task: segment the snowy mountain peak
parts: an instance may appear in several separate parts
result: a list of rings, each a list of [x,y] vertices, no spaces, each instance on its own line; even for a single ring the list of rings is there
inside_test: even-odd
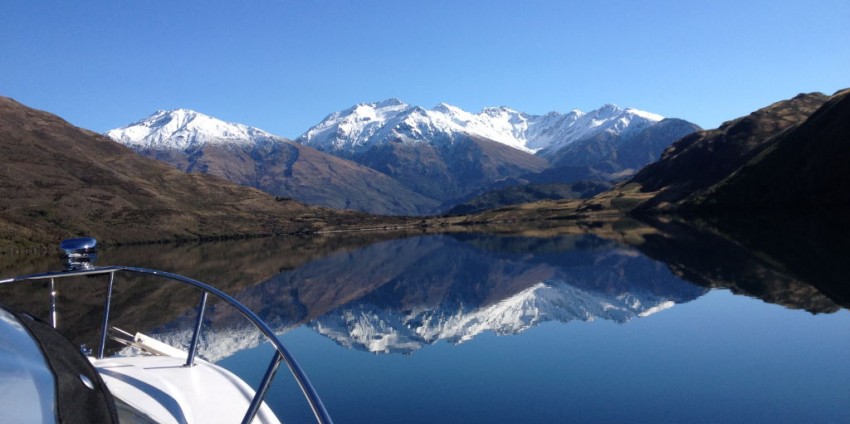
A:
[[[387,115],[391,115],[397,113],[410,109],[409,105],[397,99],[393,98],[378,102],[368,103],[360,103],[347,109],[329,115],[325,120],[334,119],[364,118],[377,119],[384,119]]]
[[[596,110],[597,113],[602,114],[611,114],[618,113],[623,111],[623,108],[621,108],[615,104],[608,103],[603,105],[603,106]]]
[[[367,150],[372,146],[393,142],[451,142],[457,134],[472,134],[493,140],[517,149],[532,153],[545,149],[560,148],[573,142],[592,137],[602,131],[618,134],[638,131],[663,119],[658,115],[634,109],[625,109],[613,104],[607,104],[596,110],[586,113],[576,109],[568,113],[551,112],[544,115],[530,115],[505,106],[489,107],[476,114],[446,103],[441,103],[428,110],[405,103],[397,99],[389,99],[377,103],[363,104],[332,114],[298,138],[298,142],[327,151],[352,154]]]
[[[176,149],[181,150],[196,149],[208,144],[231,144],[240,145],[256,143],[263,140],[276,139],[280,138],[259,129],[240,124],[226,122],[189,109],[175,109],[173,110],[158,110],[148,117],[124,127],[107,131],[106,135],[114,140],[137,150],[146,149]]]
[[[407,104],[396,98],[390,98],[377,103],[375,107],[382,108],[400,106],[407,106]]]
[[[443,113],[451,114],[456,113],[465,113],[463,110],[455,106],[442,102],[432,108],[432,110]]]

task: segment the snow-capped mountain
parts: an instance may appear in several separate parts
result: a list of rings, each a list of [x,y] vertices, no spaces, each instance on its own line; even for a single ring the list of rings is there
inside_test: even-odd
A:
[[[188,109],[177,109],[169,111],[159,111],[144,119],[124,127],[108,131],[106,135],[143,155],[166,162],[184,171],[213,174],[239,184],[257,188],[273,195],[295,199],[307,203],[342,209],[352,209],[381,214],[412,215],[431,212],[440,202],[413,192],[392,178],[367,167],[302,145],[253,127],[235,123],[229,123]]]
[[[361,104],[332,114],[300,136],[296,141],[334,155],[351,160],[391,176],[412,190],[443,202],[440,212],[494,189],[527,184],[574,184],[583,180],[614,181],[627,177],[658,158],[664,149],[679,138],[700,128],[685,121],[665,118],[649,112],[609,104],[587,113],[577,110],[566,113],[553,112],[543,115],[533,115],[505,107],[491,107],[474,114],[443,102],[429,110],[395,99]]]
[[[277,140],[281,141],[285,139],[259,129],[236,123],[230,123],[187,109],[176,109],[171,111],[160,110],[141,120],[121,128],[110,130],[105,133],[108,137],[136,150],[158,149],[195,150],[208,144],[219,145],[252,145],[264,141]]]
[[[326,151],[353,154],[373,146],[395,141],[410,142],[434,142],[440,140],[450,140],[458,134],[467,134],[480,136],[532,154],[542,150],[553,151],[569,144],[602,133],[625,135],[638,132],[662,120],[662,116],[634,109],[608,105],[587,113],[576,110],[566,113],[551,112],[544,115],[532,115],[504,107],[487,108],[476,114],[465,111],[457,107],[442,103],[429,110],[407,104],[396,99],[391,99],[376,103],[360,104],[342,111],[333,113],[298,138],[298,142]]]

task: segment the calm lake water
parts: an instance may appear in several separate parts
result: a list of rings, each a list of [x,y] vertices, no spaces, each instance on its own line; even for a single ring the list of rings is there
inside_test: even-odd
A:
[[[373,240],[354,237],[314,240],[271,239],[201,245],[123,248],[103,253],[101,262],[149,266],[186,274],[221,287],[256,311],[275,328],[310,377],[336,423],[496,423],[789,422],[850,423],[850,318],[845,297],[822,283],[830,278],[807,278],[805,266],[787,266],[718,239],[687,240],[687,248],[663,238],[634,247],[590,235],[539,238],[484,235],[433,235],[398,239]],[[161,297],[141,281],[116,287],[115,315],[119,327],[147,332],[172,343],[187,344],[195,295]],[[273,352],[228,311],[213,303],[200,353],[257,385]],[[312,415],[287,371],[281,368],[267,403],[287,422],[311,422]],[[73,327],[89,314],[81,305],[65,305],[66,331],[80,344],[93,335]],[[22,305],[41,307],[39,294],[14,295],[4,291],[0,295]],[[5,267],[26,272],[41,265],[38,259]],[[158,305],[159,313],[144,315],[135,309],[139,303]],[[92,289],[82,284],[59,289],[66,294]]]

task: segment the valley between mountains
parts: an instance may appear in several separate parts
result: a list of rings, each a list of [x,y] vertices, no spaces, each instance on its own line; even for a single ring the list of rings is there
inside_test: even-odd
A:
[[[850,155],[850,91],[844,89],[831,96],[818,93],[800,94],[705,131],[683,120],[608,104],[594,111],[529,115],[503,106],[470,113],[444,103],[428,110],[393,99],[361,104],[335,112],[294,140],[183,109],[157,112],[130,125],[100,134],[76,127],[50,113],[32,109],[9,98],[0,98],[0,251],[9,252],[49,245],[65,237],[88,234],[114,244],[375,229],[408,232],[468,231],[472,227],[501,232],[532,231],[609,231],[616,237],[630,237],[622,227],[593,223],[618,221],[628,216],[646,221],[672,215],[706,222],[733,233],[743,218],[784,213],[838,215],[850,202],[850,169],[843,163]]]

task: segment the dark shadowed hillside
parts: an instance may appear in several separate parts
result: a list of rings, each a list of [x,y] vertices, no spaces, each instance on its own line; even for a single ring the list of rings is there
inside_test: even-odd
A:
[[[393,142],[375,146],[350,159],[393,177],[411,190],[429,197],[451,204],[454,199],[461,198],[475,192],[497,180],[543,170],[547,165],[547,160],[479,136],[465,135],[445,143],[415,143]]]
[[[506,188],[490,191],[469,200],[450,209],[446,214],[453,215],[475,213],[506,206],[533,202],[543,200],[576,199],[588,198],[609,188],[613,185],[604,181],[582,181],[572,184],[531,184],[510,186]]]
[[[726,122],[717,129],[697,132],[682,138],[667,149],[659,160],[646,166],[631,179],[588,201],[580,210],[609,210],[630,211],[637,214],[669,213],[674,211],[699,213],[701,207],[696,207],[714,187],[737,173],[742,168],[785,143],[786,137],[792,133],[831,98],[820,93],[799,94],[792,99],[780,101],[743,117]],[[806,166],[807,161],[817,160],[813,157],[801,156],[796,164],[787,166],[782,172],[795,173],[797,167]],[[825,166],[823,173],[841,172],[833,166]],[[772,190],[785,190],[777,185],[764,188]]]
[[[826,102],[829,97],[819,93],[799,95],[789,100],[780,101],[741,118],[726,122],[717,129],[695,133],[678,141],[665,151],[660,160],[643,168],[630,182],[638,184],[642,192],[657,192],[655,196],[644,204],[641,209],[657,208],[665,209],[691,195],[723,180],[776,141],[775,136],[803,122],[816,110]]]
[[[850,157],[850,89],[838,93],[800,125],[775,137],[769,147],[763,150],[734,173],[700,196],[695,196],[683,206],[704,211],[761,210],[774,210],[817,211],[823,208],[850,206],[850,167],[847,162]]]

